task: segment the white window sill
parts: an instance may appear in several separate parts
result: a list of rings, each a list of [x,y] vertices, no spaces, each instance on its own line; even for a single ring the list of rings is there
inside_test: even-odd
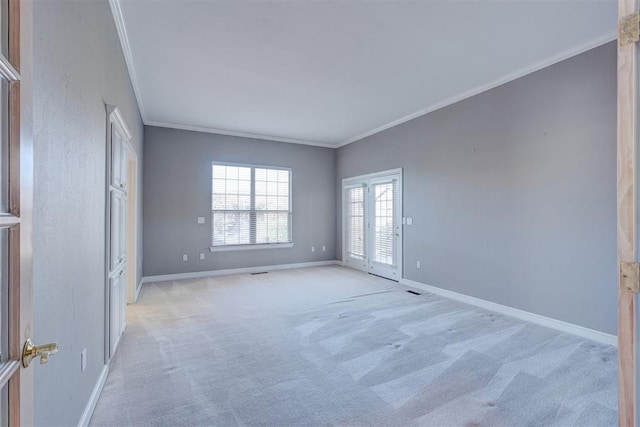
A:
[[[213,246],[209,248],[210,252],[218,252],[239,251],[252,250],[273,249],[292,248],[294,243],[275,243],[273,244],[261,244],[239,245],[217,246]]]

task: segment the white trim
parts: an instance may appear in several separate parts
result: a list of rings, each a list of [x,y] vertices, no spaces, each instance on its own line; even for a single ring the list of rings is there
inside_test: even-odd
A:
[[[113,105],[105,104],[109,118],[111,122],[117,125],[124,135],[127,142],[132,139],[132,134],[127,125],[118,107]],[[135,152],[130,144],[127,145]],[[137,159],[137,152],[136,157]]]
[[[19,73],[7,59],[2,55],[0,55],[0,72],[5,78],[11,82],[15,82],[20,81],[21,77]]]
[[[425,108],[371,130],[361,133],[338,144],[334,148],[338,148],[360,140],[404,123],[427,114],[502,85],[570,58],[615,40],[617,39],[617,33],[610,33],[602,37],[597,38],[560,54],[545,59],[537,63],[501,77],[491,82],[481,85],[455,96],[449,98]]]
[[[166,122],[145,120],[144,124],[148,126],[152,126],[183,130],[217,134],[231,136],[248,138],[281,142],[330,148],[337,148],[337,143],[326,143],[311,141],[281,137],[271,135],[259,134],[247,132],[236,131],[189,125],[184,125]]]
[[[306,268],[333,265],[337,265],[341,262],[337,260],[332,260],[328,261],[322,261],[298,263],[263,266],[207,271],[183,273],[162,275],[143,277],[141,283],[145,283],[166,281],[186,279],[192,279],[208,277],[213,277],[238,274],[255,273],[267,271],[271,271]]]
[[[344,178],[342,179],[342,183],[343,187],[363,180],[368,180],[374,178],[390,175],[398,174],[402,176],[403,168],[397,168],[393,169],[382,171],[356,176]]]
[[[109,0],[110,6],[119,38],[130,79],[137,102],[139,111],[144,123],[146,121],[146,117],[139,88],[137,84],[137,76],[133,58],[125,24],[119,0]]]
[[[104,365],[87,404],[78,424],[78,427],[86,427],[89,423],[92,416],[97,403],[105,384],[108,374],[108,365]]]
[[[291,248],[295,245],[291,242],[287,243],[258,244],[234,245],[229,245],[213,246],[209,247],[209,252],[227,252],[240,251],[251,250],[274,249],[278,249]]]
[[[137,285],[135,292],[134,303],[137,303],[142,289],[143,282],[143,278],[141,276],[141,278]]]
[[[608,345],[617,346],[617,336],[584,327],[522,310],[474,297],[407,279],[400,279],[400,284],[419,289],[441,296],[502,314],[574,335]]]

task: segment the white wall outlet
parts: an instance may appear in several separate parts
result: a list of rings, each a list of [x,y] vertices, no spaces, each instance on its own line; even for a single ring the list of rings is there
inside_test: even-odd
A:
[[[324,244],[322,247],[322,251],[326,251],[326,247]]]
[[[421,261],[417,261],[416,266],[419,270],[421,267]]]
[[[406,220],[406,224],[408,225],[412,225],[413,223],[413,218],[411,217],[407,217]]]
[[[188,256],[187,254],[183,254],[182,257],[183,261],[187,261],[188,260]]]
[[[87,362],[86,357],[87,352],[86,348],[84,348],[81,353],[81,372],[84,372],[86,369]]]
[[[315,248],[313,245],[311,248],[311,252],[315,252]]]
[[[402,224],[405,225],[406,225],[406,217],[402,217]]]
[[[205,255],[204,253],[200,253],[200,260],[204,260],[205,259]]]
[[[197,217],[197,223],[200,224],[205,224],[205,217]]]

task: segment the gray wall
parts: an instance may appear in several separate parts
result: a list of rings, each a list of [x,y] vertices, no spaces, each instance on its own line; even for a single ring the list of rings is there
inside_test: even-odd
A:
[[[338,202],[341,178],[399,167],[404,168],[404,216],[413,217],[413,225],[404,227],[404,274],[406,278],[613,334],[616,330],[616,47],[611,43],[548,68],[339,149],[337,154]],[[341,221],[339,217],[337,239],[340,245]],[[423,264],[421,269],[415,268],[418,260]]]
[[[60,344],[60,352],[45,367],[34,363],[35,379],[35,425],[77,425],[104,364],[105,196],[105,145],[106,119],[105,102],[119,106],[133,134],[133,145],[142,160],[143,128],[109,6],[107,0],[78,1],[51,0],[34,3],[34,147],[35,177],[34,232],[34,338],[37,343],[56,341]],[[80,352],[87,347],[88,364],[85,373],[80,373]]]
[[[145,130],[144,173],[144,276],[327,260],[335,260],[336,207],[335,200],[335,150],[331,149],[269,141],[147,126]],[[293,226],[294,248],[289,248],[209,253],[211,242],[211,161],[246,163],[288,167],[292,168]],[[205,217],[205,225],[196,224],[199,216]],[[188,254],[189,261],[182,261],[182,254]],[[199,253],[205,253],[205,260],[199,260]],[[316,246],[316,252],[311,252],[311,246]],[[324,244],[327,251],[320,250]]]

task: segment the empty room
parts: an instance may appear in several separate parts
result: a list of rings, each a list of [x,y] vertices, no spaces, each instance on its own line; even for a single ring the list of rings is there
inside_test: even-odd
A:
[[[638,84],[639,5],[633,0],[397,0],[5,0],[0,8],[1,135],[0,140],[0,373],[1,425],[72,426],[559,426],[636,426],[638,393],[636,306],[640,280],[637,248]]]

